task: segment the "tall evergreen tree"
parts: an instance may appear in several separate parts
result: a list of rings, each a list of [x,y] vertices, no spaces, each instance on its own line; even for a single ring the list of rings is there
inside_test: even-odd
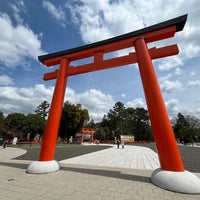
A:
[[[119,102],[117,102],[114,106],[112,110],[109,110],[108,115],[107,114],[109,121],[109,128],[113,131],[115,132],[115,136],[118,137],[122,134],[124,134],[124,130],[125,114],[125,107],[123,103]]]
[[[44,119],[46,118],[49,112],[49,110],[50,104],[45,100],[39,105],[38,105],[35,111],[35,113],[39,115]]]

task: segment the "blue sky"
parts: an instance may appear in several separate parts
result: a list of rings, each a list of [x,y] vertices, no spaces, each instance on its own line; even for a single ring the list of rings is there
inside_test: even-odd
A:
[[[200,28],[199,24],[200,12],[200,5],[198,0],[189,0],[186,5],[185,0],[153,0],[149,1],[143,0],[74,0],[70,1],[66,0],[17,0],[0,0],[0,7],[0,110],[5,114],[15,112],[26,113],[34,113],[35,108],[44,100],[51,102],[55,81],[43,81],[43,74],[47,72],[53,71],[59,66],[54,66],[50,68],[45,67],[38,61],[37,56],[45,54],[55,52],[72,48],[95,42],[129,32],[143,28],[184,14],[188,14],[188,19],[185,27],[183,31],[176,34],[174,38],[157,42],[149,45],[149,47],[156,46],[156,47],[174,44],[178,44],[180,52],[179,55],[154,61],[154,65],[163,95],[170,118],[177,115],[178,112],[188,115],[193,115],[200,118],[200,68]],[[104,115],[111,109],[117,101],[121,101],[127,107],[146,107],[144,95],[138,68],[136,64],[127,66],[70,77],[68,80],[65,100],[69,100],[72,103],[81,103],[82,107],[89,110],[90,118],[96,121],[100,121]],[[119,56],[135,49],[134,48],[115,53],[111,56]]]

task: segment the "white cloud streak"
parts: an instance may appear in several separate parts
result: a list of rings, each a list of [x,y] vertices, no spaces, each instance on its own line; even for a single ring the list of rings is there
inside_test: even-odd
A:
[[[182,88],[182,84],[178,81],[177,80],[175,81],[164,80],[160,85],[162,91],[165,92],[170,93],[175,90],[180,89]]]
[[[191,87],[200,86],[200,80],[191,80],[193,81],[189,81],[187,85],[189,87]]]
[[[60,22],[61,22],[62,26],[65,27],[66,25],[66,17],[65,13],[60,5],[58,8],[53,4],[49,1],[45,0],[43,0],[43,7],[48,10],[48,11],[52,16],[54,18]]]
[[[12,78],[6,75],[0,75],[0,86],[3,86],[14,85],[14,82]]]

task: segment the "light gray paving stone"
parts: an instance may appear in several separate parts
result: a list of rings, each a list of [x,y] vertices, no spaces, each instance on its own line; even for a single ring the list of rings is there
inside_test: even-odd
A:
[[[112,148],[80,156],[60,161],[60,163],[69,164],[79,164],[84,165],[101,166],[112,167],[140,169],[154,169],[159,168],[159,163],[157,154],[150,149],[145,147],[130,146],[126,145],[124,149],[117,149],[115,145]]]
[[[144,200],[150,199],[159,200],[176,200],[180,199],[195,200],[200,200],[200,195],[196,195],[180,194],[168,191],[155,186],[150,181],[150,176],[153,170],[152,166],[156,166],[151,161],[155,159],[157,154],[151,152],[152,157],[144,155],[149,153],[148,149],[142,149],[138,148],[134,149],[135,153],[133,153],[133,149],[126,146],[124,150],[113,148],[108,152],[103,150],[99,152],[99,158],[92,162],[89,153],[86,157],[82,165],[80,162],[80,157],[75,159],[78,163],[70,162],[72,163],[61,163],[61,170],[55,173],[38,175],[28,174],[26,172],[26,168],[24,168],[24,163],[27,163],[27,167],[29,162],[25,161],[19,161],[15,160],[9,161],[4,154],[6,161],[4,165],[0,165],[0,190],[1,192],[0,199],[7,200],[19,199],[24,200],[32,199],[37,200],[65,200],[63,199],[72,200],[83,199],[100,200],[123,200],[121,199]],[[138,169],[138,159],[140,159],[141,155],[143,155],[141,163],[143,162],[144,169]],[[8,157],[12,156],[12,152],[7,150]],[[86,163],[87,159],[90,159],[90,165]],[[6,162],[10,165],[11,166],[6,166]],[[118,165],[119,158],[121,164]],[[200,178],[200,174],[195,174]],[[21,168],[19,163],[23,164]],[[94,164],[98,161],[98,165]],[[108,166],[104,165],[108,162]],[[148,165],[150,161],[152,165]],[[16,162],[17,166],[13,166]],[[92,156],[95,160],[95,155]],[[151,167],[150,170],[146,167]],[[120,168],[121,165],[124,168]],[[134,168],[130,168],[131,165]]]

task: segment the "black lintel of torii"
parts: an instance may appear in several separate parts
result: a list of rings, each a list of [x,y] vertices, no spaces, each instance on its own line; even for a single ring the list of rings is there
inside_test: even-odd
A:
[[[186,22],[187,18],[187,14],[180,16],[163,22],[147,27],[142,29],[131,32],[121,35],[111,38],[107,39],[97,42],[82,46],[66,50],[39,56],[38,55],[38,60],[44,64],[45,60],[62,56],[69,54],[74,53],[96,47],[103,45],[109,44],[115,42],[133,37],[143,34],[155,31],[161,29],[176,25],[176,32],[182,31]]]

